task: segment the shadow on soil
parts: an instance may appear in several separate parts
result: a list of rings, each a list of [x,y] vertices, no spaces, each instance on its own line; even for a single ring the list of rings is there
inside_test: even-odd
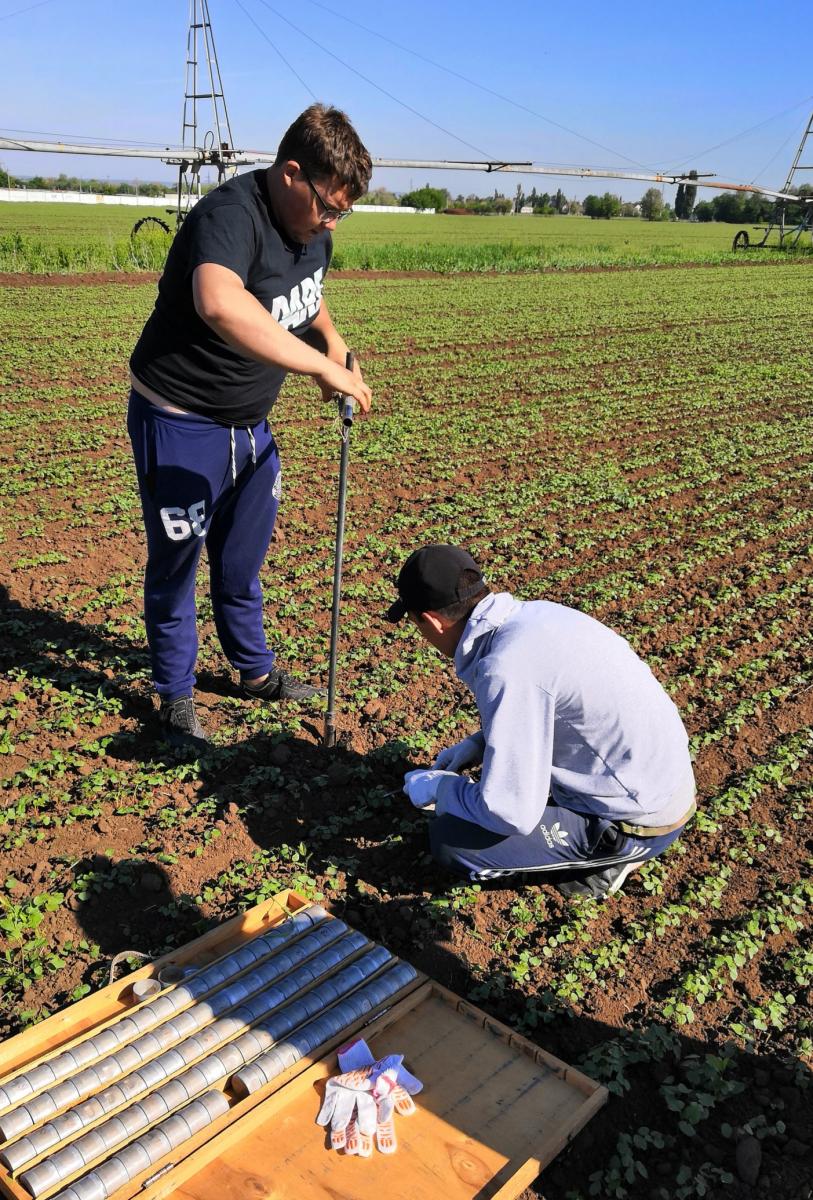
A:
[[[318,879],[333,913],[571,1065],[582,1064],[615,1090],[606,1106],[525,1195],[557,1200],[616,1197],[620,1200],[689,1200],[700,1197],[748,1200],[770,1194],[773,1200],[812,1200],[813,1108],[802,1067],[676,1032],[675,1028],[630,1018],[620,1030],[564,1004],[548,1012],[545,998],[531,983],[492,961],[493,945],[478,930],[472,908],[452,905],[461,881],[447,877],[429,859],[424,816],[413,811],[400,790],[404,770],[415,765],[403,743],[392,742],[362,756],[343,746],[329,752],[302,736],[268,735],[254,727],[237,745],[209,746],[204,754],[168,750],[140,729],[113,735],[107,753],[114,758],[148,764],[187,763],[210,824],[223,823],[225,851],[230,828],[241,828],[267,857],[279,886],[296,885],[298,876]],[[106,959],[127,948],[155,956],[200,935],[241,901],[238,889],[203,907],[196,899],[207,870],[202,862],[187,891],[173,891],[169,876],[154,855],[135,859],[121,846],[112,858],[98,853],[73,865],[75,918]],[[15,604],[0,585],[0,662],[66,688],[73,684],[119,700],[122,716],[144,723],[153,713],[147,653],[102,629]],[[521,878],[482,886],[479,906],[505,913],[524,892]],[[205,675],[199,684],[216,695],[234,695],[230,686]],[[322,717],[291,710],[316,738]],[[86,981],[97,987],[108,980],[104,963],[90,970]],[[748,1122],[754,1132],[739,1143],[725,1132]],[[143,694],[116,678],[144,676]],[[707,1115],[680,1108],[700,1097]],[[562,902],[548,886],[552,914],[559,916]],[[660,1147],[648,1141],[653,1130],[663,1136]],[[689,1116],[694,1135],[679,1128]],[[300,843],[307,848],[299,860],[292,857]],[[619,1159],[620,1138],[631,1138]]]

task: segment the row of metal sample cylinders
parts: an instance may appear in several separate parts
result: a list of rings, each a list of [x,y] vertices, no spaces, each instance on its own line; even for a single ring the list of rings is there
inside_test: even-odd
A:
[[[258,1089],[414,980],[414,970],[316,906],[300,911],[267,934],[255,938],[176,987],[75,1046],[6,1083],[0,1090],[0,1106],[8,1106],[10,1096],[27,1098],[0,1117],[0,1136],[18,1138],[0,1152],[0,1159],[33,1197],[39,1197],[91,1166],[53,1200],[103,1200],[229,1109],[229,1101],[214,1085],[229,1078],[235,1093],[242,1097]]]

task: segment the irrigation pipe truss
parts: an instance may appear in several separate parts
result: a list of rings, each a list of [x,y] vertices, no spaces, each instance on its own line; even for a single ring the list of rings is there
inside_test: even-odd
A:
[[[655,173],[619,171],[609,169],[536,164],[529,162],[411,160],[407,159],[372,158],[374,168],[479,171],[489,173],[627,180],[673,185],[682,184],[734,192],[755,193],[779,200],[813,203],[813,198],[801,198],[788,192],[770,190],[755,184],[743,184],[719,181],[708,176],[699,176],[678,172],[659,172]],[[187,148],[135,149],[130,146],[40,141],[0,137],[0,150],[11,150],[151,159],[182,167],[212,166],[224,169],[275,162],[275,152],[202,149],[191,151]]]

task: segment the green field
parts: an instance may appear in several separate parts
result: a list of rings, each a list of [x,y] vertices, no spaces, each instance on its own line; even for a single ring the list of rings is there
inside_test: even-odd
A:
[[[155,954],[288,885],[329,902],[337,914],[610,1088],[611,1101],[533,1188],[548,1200],[739,1200],[757,1194],[792,1200],[809,1195],[813,1062],[813,578],[812,261],[681,270],[329,279],[327,298],[374,391],[374,415],[352,431],[338,722],[347,744],[332,754],[318,747],[321,711],[253,705],[230,689],[201,572],[199,712],[214,741],[200,759],[166,752],[156,740],[141,610],[143,531],[124,424],[127,356],[154,301],[154,283],[0,287],[0,655],[0,841],[7,878],[0,892],[0,1025],[11,1033],[107,980],[103,961],[124,947]],[[471,701],[433,650],[381,618],[397,569],[410,549],[427,540],[458,540],[483,559],[491,586],[579,607],[618,630],[650,664],[683,713],[696,759],[700,813],[668,854],[632,876],[618,899],[569,903],[533,877],[482,887],[447,878],[427,862],[424,820],[399,791],[402,774],[474,727]],[[286,471],[280,530],[263,572],[270,637],[284,665],[316,678],[326,673],[339,433],[313,387],[292,378],[273,417]],[[738,1143],[751,1138],[761,1157],[759,1189],[739,1181]],[[538,218],[515,228],[590,232],[596,224]],[[491,220],[437,218],[424,229],[491,229]],[[659,236],[711,236],[715,227],[655,227]],[[610,231],[651,230],[619,219]],[[380,228],[372,214],[347,229]]]
[[[496,270],[508,271],[595,266],[725,262],[736,258],[730,247],[737,227],[721,223],[649,222],[633,218],[594,221],[584,217],[498,216],[480,217],[372,214],[359,210],[336,230],[334,266],[341,269],[435,270]],[[131,242],[129,235],[135,220],[151,214],[171,222],[165,208],[137,209],[128,207],[5,203],[0,206],[0,271],[84,271],[161,269],[169,240],[160,235]],[[761,258],[775,258],[777,252],[763,251]]]

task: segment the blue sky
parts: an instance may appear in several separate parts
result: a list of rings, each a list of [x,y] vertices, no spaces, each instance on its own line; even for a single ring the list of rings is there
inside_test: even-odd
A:
[[[588,0],[579,5],[416,0],[398,6],[376,0],[296,0],[209,0],[235,142],[239,148],[273,150],[289,121],[315,97],[346,109],[374,156],[477,159],[483,156],[559,164],[656,169],[684,165],[737,181],[780,187],[813,104],[813,80],[805,32],[810,10],[793,0],[783,7],[780,28],[773,5],[749,3],[662,5],[635,1],[613,6]],[[80,135],[178,145],[180,138],[188,1],[175,0],[48,0],[25,12],[30,0],[0,0],[0,132],[20,130],[67,140]],[[172,169],[144,161],[0,152],[0,163],[16,174],[77,174],[115,179],[171,179]],[[403,191],[426,182],[460,192],[514,191],[519,179],[474,173],[385,170],[377,172],[372,183]],[[526,186],[578,195],[609,189],[637,199],[647,184],[518,177]],[[412,50],[514,101],[514,106],[406,52]],[[401,50],[360,26],[400,43]]]

